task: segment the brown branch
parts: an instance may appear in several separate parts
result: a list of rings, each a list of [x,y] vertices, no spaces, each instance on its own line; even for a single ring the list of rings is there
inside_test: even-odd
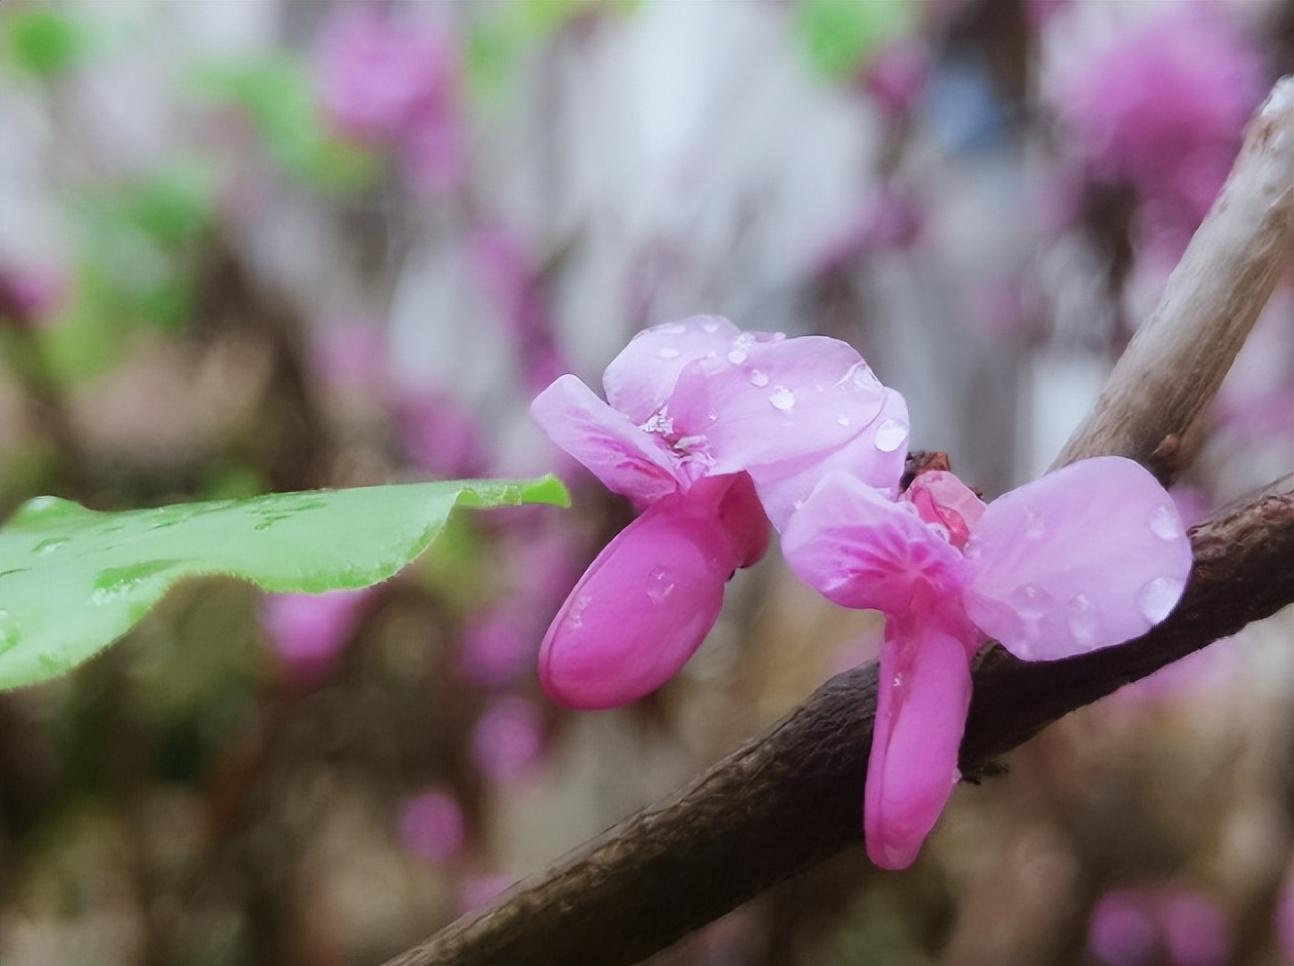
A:
[[[861,804],[875,702],[876,666],[870,665],[836,676],[764,737],[753,740],[673,796],[630,817],[530,881],[515,887],[492,908],[453,924],[387,966],[519,966],[573,962],[612,966],[637,962],[779,881],[861,841]],[[1280,82],[1252,125],[1227,185],[1170,280],[1162,302],[1116,368],[1092,415],[1067,447],[1059,462],[1114,452],[1148,462],[1166,479],[1177,469],[1179,441],[1213,396],[1285,263],[1294,232],[1294,133],[1289,122],[1294,105],[1294,80]],[[963,774],[972,776],[1054,720],[1294,602],[1294,492],[1261,497],[1192,530],[1195,564],[1183,600],[1168,619],[1145,636],[1121,646],[1061,662],[1026,664],[992,649],[976,669],[974,695],[960,757]]]
[[[1185,450],[1181,442],[1220,385],[1282,273],[1294,265],[1294,76],[1279,81],[1250,123],[1244,145],[1227,182],[1169,280],[1161,300],[1123,353],[1091,414],[1057,460],[1057,466],[1095,455],[1118,453],[1142,462],[1166,483],[1177,473]]]

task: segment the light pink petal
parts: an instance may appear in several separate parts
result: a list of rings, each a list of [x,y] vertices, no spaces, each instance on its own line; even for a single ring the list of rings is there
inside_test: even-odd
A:
[[[928,471],[918,475],[904,493],[904,499],[915,507],[921,519],[958,549],[964,548],[986,508],[977,495],[950,471]]]
[[[742,333],[729,320],[718,316],[695,316],[683,320],[656,325],[639,332],[608,366],[604,373],[603,384],[608,402],[638,424],[645,422],[667,402],[682,371],[692,361],[707,358],[720,359],[729,351],[733,341]]]
[[[628,703],[657,689],[676,673],[699,646],[719,615],[725,582],[735,566],[730,546],[713,515],[690,505],[686,497],[670,497],[655,504],[617,536],[592,563],[555,618],[542,644],[539,665],[540,681],[552,699],[572,707],[586,709],[609,708]]]
[[[670,453],[657,435],[643,432],[624,415],[607,405],[574,375],[564,375],[555,381],[534,400],[531,406],[531,415],[554,443],[580,462],[611,490],[629,497],[640,504],[649,503],[678,490]]]
[[[889,495],[896,494],[907,454],[908,417],[906,404],[900,393],[884,388],[881,411],[866,428],[843,445],[827,453],[814,453],[796,460],[752,468],[750,472],[767,514],[778,529],[784,529],[792,513],[799,508],[822,479],[835,472],[844,472]]]
[[[1191,568],[1191,548],[1173,500],[1147,470],[1131,460],[1103,456],[1075,463],[1005,495],[988,506],[965,551],[972,570],[963,598],[968,615],[981,629],[1023,660],[1052,660],[1105,647],[1139,636],[1168,616],[1180,597]]]
[[[864,812],[865,839],[868,855],[875,864],[886,869],[903,869],[911,864],[942,811],[958,778],[957,759],[971,694],[968,647],[940,621],[922,613],[909,620],[889,620],[880,664],[877,706],[865,793]]]
[[[959,589],[964,565],[960,555],[923,523],[909,504],[893,501],[848,475],[837,473],[823,481],[798,512],[793,515],[782,539],[783,555],[797,575],[835,603],[851,608],[877,609],[896,616],[906,615],[920,583],[935,589],[938,598],[955,597]]]
[[[776,465],[834,452],[864,431],[880,414],[887,393],[855,350],[845,342],[820,336],[761,342],[750,332],[738,338],[720,362],[702,359],[683,370],[668,403],[675,431],[698,440],[698,444],[714,462],[710,472],[720,474]],[[899,433],[896,427],[877,439],[892,452],[907,442],[906,423]]]

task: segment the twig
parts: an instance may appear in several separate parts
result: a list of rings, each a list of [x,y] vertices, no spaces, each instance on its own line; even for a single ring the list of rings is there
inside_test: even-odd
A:
[[[870,664],[833,678],[768,734],[737,750],[679,793],[634,815],[568,856],[547,872],[515,887],[492,908],[459,921],[386,966],[521,966],[575,962],[614,966],[637,962],[766,888],[861,840],[861,801],[874,712],[876,669]],[[1294,230],[1294,79],[1280,82],[1254,121],[1228,183],[1168,284],[1163,300],[1119,364],[1092,415],[1063,452],[1060,462],[1113,452],[1153,463],[1162,477],[1170,476],[1178,464],[1173,440],[1181,438],[1213,396],[1284,265]],[[1063,662],[1022,664],[995,648],[976,669],[974,696],[960,758],[963,774],[972,775],[1065,714],[1294,602],[1294,492],[1265,496],[1220,514],[1191,532],[1196,564],[1181,604],[1165,622],[1137,641]]]

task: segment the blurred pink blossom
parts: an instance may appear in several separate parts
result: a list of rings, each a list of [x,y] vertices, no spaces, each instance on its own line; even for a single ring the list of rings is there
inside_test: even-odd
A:
[[[462,478],[482,475],[487,465],[475,418],[449,394],[433,390],[407,390],[397,394],[391,408],[406,455],[413,464],[439,478]]]
[[[67,281],[61,273],[53,269],[0,265],[0,321],[7,320],[24,325],[38,325],[47,321],[61,306],[67,296]]]
[[[1162,10],[1085,59],[1058,93],[1056,107],[1078,137],[1080,150],[1095,179],[1131,183],[1143,201],[1147,225],[1156,233],[1182,241],[1195,229],[1221,186],[1240,144],[1243,126],[1264,91],[1261,57],[1238,31],[1221,3],[1192,2],[1162,5]]]
[[[1093,908],[1088,931],[1088,948],[1095,958],[1109,966],[1142,966],[1152,961],[1157,945],[1156,926],[1139,893],[1128,890],[1112,890],[1104,895]]]
[[[1230,935],[1225,916],[1214,900],[1198,891],[1173,885],[1147,888],[1127,887],[1110,890],[1094,906],[1089,923],[1088,949],[1097,960],[1110,966],[1140,966],[1163,962],[1169,966],[1224,966],[1230,955]]]
[[[864,69],[861,78],[862,86],[886,117],[897,118],[910,113],[924,93],[929,66],[928,45],[916,38],[904,38],[888,44],[876,53]]]
[[[287,675],[302,683],[312,683],[326,675],[331,669],[337,657],[359,625],[365,603],[372,592],[370,588],[359,590],[342,590],[319,594],[288,594],[267,596],[263,606],[262,621],[273,650]]]
[[[879,251],[908,248],[919,239],[923,225],[923,214],[914,198],[897,189],[887,186],[864,201],[846,226],[819,254],[817,272],[824,274],[847,268],[859,259]]]
[[[492,702],[478,720],[472,735],[472,758],[481,773],[492,781],[503,784],[514,782],[528,773],[538,759],[544,744],[542,719],[538,709],[531,702],[519,697],[504,697]]]
[[[470,877],[462,884],[459,895],[458,910],[460,915],[491,905],[516,881],[513,877],[502,874],[483,874]]]
[[[429,791],[407,800],[401,810],[399,825],[401,841],[406,849],[412,854],[433,863],[440,863],[452,858],[460,852],[466,840],[466,824],[461,808],[453,797],[443,791]]]
[[[328,24],[320,45],[317,78],[318,97],[326,117],[339,134],[372,147],[394,148],[409,181],[417,187],[439,191],[451,186],[461,172],[464,163],[465,131],[460,102],[458,53],[453,38],[433,23],[394,19],[372,4],[357,4],[343,10]]]
[[[512,684],[527,670],[534,658],[538,647],[538,637],[534,629],[510,610],[486,612],[472,617],[464,627],[459,638],[458,663],[460,671],[467,680],[482,687],[497,688]]]
[[[314,341],[311,347],[311,361],[314,372],[327,384],[338,390],[353,390],[376,385],[380,379],[384,369],[384,333],[378,325],[363,321],[351,321],[341,323],[321,325],[315,330]]]

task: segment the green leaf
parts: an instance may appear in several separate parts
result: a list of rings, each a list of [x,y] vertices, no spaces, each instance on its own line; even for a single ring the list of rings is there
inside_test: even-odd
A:
[[[911,29],[917,12],[914,0],[801,0],[796,9],[796,26],[814,66],[827,77],[840,79],[857,70],[877,47],[904,34]]]
[[[57,11],[37,8],[13,12],[6,18],[5,29],[9,58],[18,69],[35,77],[52,78],[65,72],[76,64],[85,52],[86,44],[81,31],[72,19]]]
[[[551,476],[531,481],[456,481],[267,495],[244,500],[181,504],[146,510],[104,513],[50,496],[27,501],[0,531],[0,689],[32,684],[61,675],[102,650],[136,624],[176,582],[192,576],[223,575],[247,580],[270,592],[316,592],[364,587],[389,578],[425,550],[441,530],[454,506],[493,507],[537,503],[568,505],[563,484]]]

